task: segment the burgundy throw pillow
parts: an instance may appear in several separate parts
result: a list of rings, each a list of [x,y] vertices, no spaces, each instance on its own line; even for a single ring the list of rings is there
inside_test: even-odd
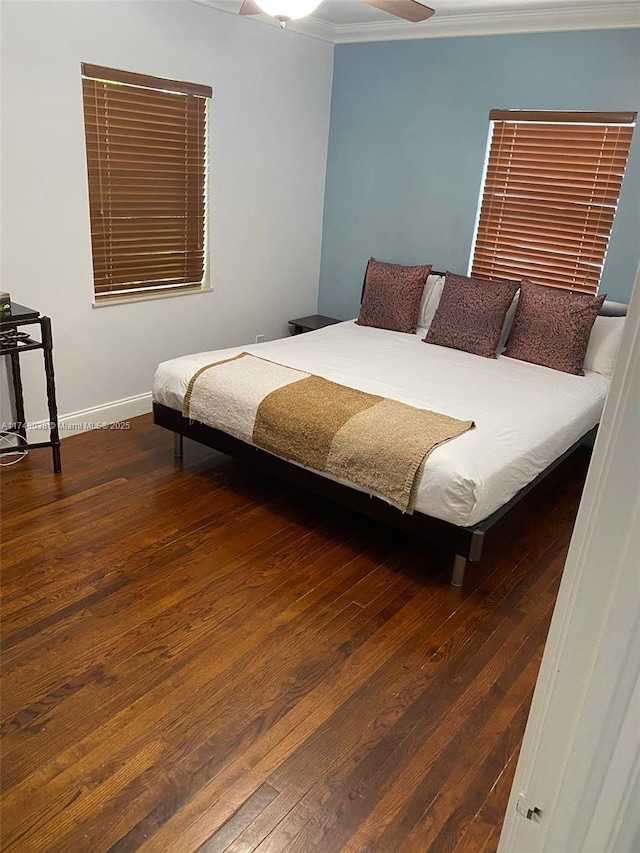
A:
[[[596,297],[523,281],[517,309],[506,349],[505,356],[537,364],[575,375],[584,375],[583,366],[592,327],[607,295]]]
[[[371,257],[368,263],[365,278],[362,303],[357,321],[358,324],[408,333],[415,333],[417,324],[422,294],[431,269],[430,265],[407,266],[380,262]]]
[[[519,287],[519,282],[486,280],[468,277],[446,272],[443,293],[434,317],[424,341],[428,343],[461,350],[489,358],[496,358],[506,314]]]

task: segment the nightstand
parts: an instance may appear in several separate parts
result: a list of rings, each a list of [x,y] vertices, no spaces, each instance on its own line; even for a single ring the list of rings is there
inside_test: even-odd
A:
[[[343,322],[337,319],[317,314],[301,318],[290,320],[288,321],[292,328],[292,333],[295,335],[320,329],[330,325]]]
[[[50,318],[40,315],[39,311],[11,302],[10,308],[0,314],[0,354],[9,356],[11,369],[16,422],[9,427],[8,433],[12,433],[20,438],[19,444],[0,447],[0,455],[7,453],[14,453],[16,449],[25,451],[38,448],[52,448],[53,468],[55,473],[61,473],[61,455],[53,360],[53,343]],[[27,427],[25,416],[20,360],[21,353],[33,350],[43,350],[49,419],[47,426],[49,434],[49,441],[27,443]],[[40,327],[40,341],[31,336],[29,332],[20,331],[19,327],[36,325]]]

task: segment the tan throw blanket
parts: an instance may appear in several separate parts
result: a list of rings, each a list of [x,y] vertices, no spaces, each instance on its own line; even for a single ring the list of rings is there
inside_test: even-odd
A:
[[[464,421],[343,386],[320,377],[242,352],[238,357],[203,367],[191,379],[184,401],[183,415],[228,433],[283,458],[352,483],[407,512],[413,512],[416,487],[423,464],[433,449],[471,429],[474,421]]]

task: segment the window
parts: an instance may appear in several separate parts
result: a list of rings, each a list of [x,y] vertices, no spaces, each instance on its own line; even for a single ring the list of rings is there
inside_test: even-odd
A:
[[[206,147],[207,103],[212,94],[211,87],[141,75],[82,63],[82,77],[95,299],[97,305],[109,300],[145,298],[152,294],[171,294],[200,290],[205,282],[206,216]]]
[[[471,274],[487,279],[514,278],[589,293],[597,292],[604,263],[632,137],[636,113],[546,112],[511,110],[492,110],[489,117],[492,124],[490,143],[481,196],[481,204],[472,254]]]

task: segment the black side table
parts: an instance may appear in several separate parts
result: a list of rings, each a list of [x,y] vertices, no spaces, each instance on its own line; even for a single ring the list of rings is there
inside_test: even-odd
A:
[[[11,310],[0,313],[0,355],[10,356],[16,420],[14,432],[22,437],[23,443],[19,445],[26,450],[49,447],[52,451],[54,473],[61,473],[61,456],[52,349],[53,345],[50,318],[43,316],[36,310],[11,302]],[[20,364],[20,353],[38,349],[43,351],[49,419],[49,441],[27,444],[23,391]],[[37,324],[40,328],[40,341],[36,340],[27,332],[19,331],[19,327]],[[0,447],[0,454],[15,452],[15,447]]]
[[[330,325],[343,322],[337,319],[316,314],[301,318],[290,320],[288,321],[292,328],[292,333],[295,335],[320,329]]]

